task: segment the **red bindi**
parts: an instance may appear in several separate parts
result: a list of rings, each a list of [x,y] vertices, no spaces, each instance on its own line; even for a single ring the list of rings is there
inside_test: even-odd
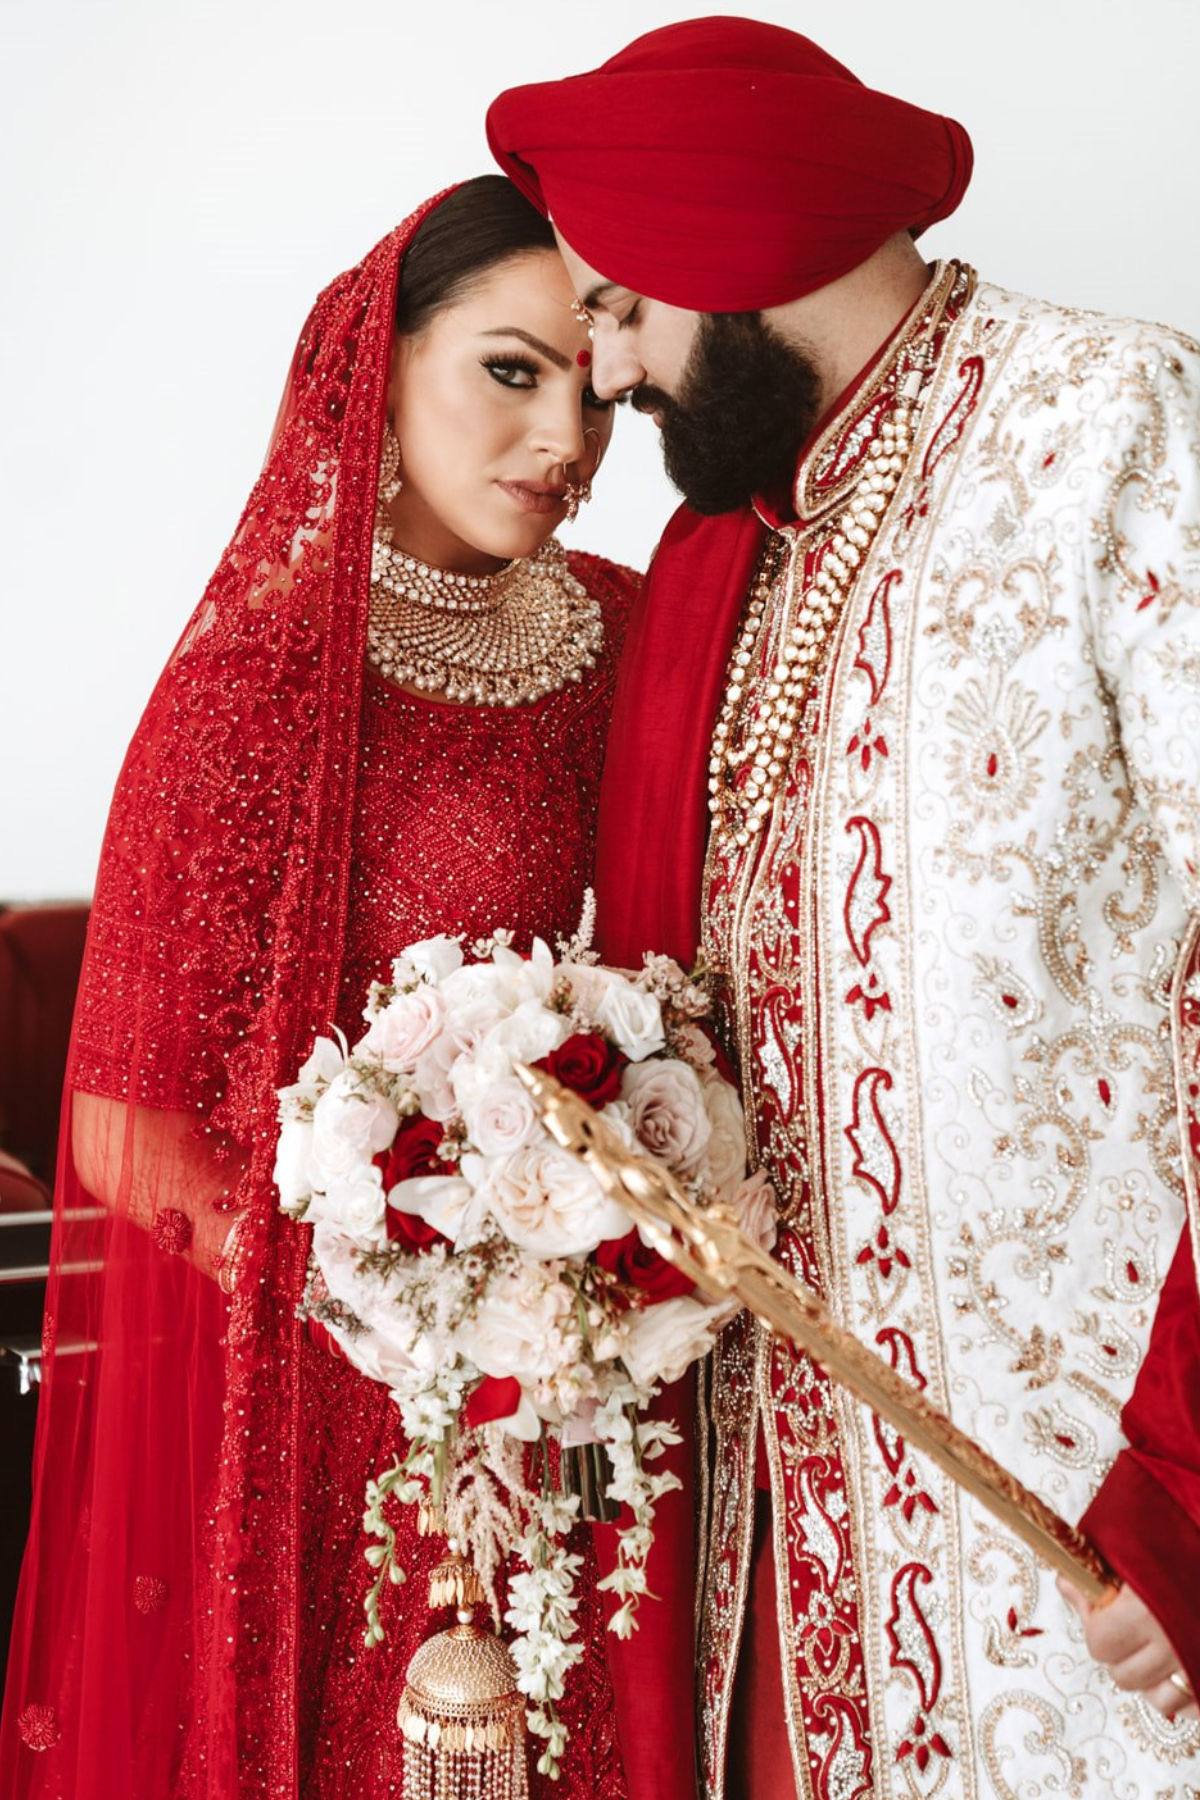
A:
[[[577,353],[576,362],[582,368],[586,368],[590,366],[592,359],[592,355],[590,351],[586,350],[582,350]]]

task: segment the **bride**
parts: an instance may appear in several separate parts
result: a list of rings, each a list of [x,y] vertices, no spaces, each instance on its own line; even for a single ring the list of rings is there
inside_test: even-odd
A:
[[[423,207],[320,296],[301,334],[266,464],[221,563],[155,689],[120,774],[104,845],[71,1050],[30,1540],[18,1606],[0,1751],[0,1790],[18,1800],[230,1800],[234,1796],[372,1799],[401,1792],[404,1756],[394,1718],[409,1656],[431,1627],[422,1582],[438,1542],[404,1544],[409,1583],[386,1594],[383,1646],[363,1649],[363,1488],[394,1448],[398,1415],[384,1392],[311,1341],[295,1315],[304,1280],[307,1234],[279,1214],[272,1181],[277,1090],[332,1021],[356,1036],[364,997],[404,943],[442,931],[476,938],[508,925],[520,942],[573,929],[590,875],[596,799],[617,654],[635,583],[628,571],[560,549],[550,533],[587,493],[610,437],[613,416],[590,389],[588,335],[546,222],[500,177],[482,177]],[[565,1697],[571,1747],[558,1794],[623,1796],[595,1586],[583,1582],[578,1638],[589,1647]]]

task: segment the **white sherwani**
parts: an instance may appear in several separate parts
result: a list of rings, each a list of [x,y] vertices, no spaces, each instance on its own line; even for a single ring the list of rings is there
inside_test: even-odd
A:
[[[715,838],[706,880],[707,943],[726,976],[730,1022],[757,1128],[755,1147],[782,1197],[781,1258],[823,1289],[841,1318],[1065,1516],[1079,1519],[1125,1444],[1120,1419],[1146,1352],[1160,1292],[1196,1192],[1179,1133],[1197,1060],[1184,973],[1200,910],[1200,347],[1162,328],[1057,309],[983,284],[960,298],[928,381],[915,443],[879,531],[854,576],[786,778],[763,835],[746,846]],[[806,1362],[742,1322],[717,1354],[709,1405],[714,1434],[700,1606],[706,1794],[722,1795],[732,1676],[743,1618],[757,1442],[771,1479],[785,1694],[798,1794],[852,1800],[852,1796],[1181,1799],[1200,1783],[1200,1735],[1119,1694],[1084,1649],[1080,1627],[1031,1553]],[[889,377],[886,362],[807,455],[760,651],[769,667],[819,545],[853,489],[854,448]],[[748,714],[767,703],[761,670]]]

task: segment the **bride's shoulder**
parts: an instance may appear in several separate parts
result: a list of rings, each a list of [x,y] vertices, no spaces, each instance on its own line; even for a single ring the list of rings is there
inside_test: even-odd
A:
[[[570,550],[567,559],[571,572],[601,604],[607,619],[623,621],[627,616],[644,583],[645,576],[636,570],[587,552]]]

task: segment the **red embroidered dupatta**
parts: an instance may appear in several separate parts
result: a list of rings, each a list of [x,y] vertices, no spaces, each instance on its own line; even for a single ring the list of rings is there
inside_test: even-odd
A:
[[[100,867],[69,1066],[35,1465],[34,1521],[20,1591],[0,1749],[0,1791],[16,1800],[282,1796],[296,1793],[298,1300],[304,1276],[305,1237],[278,1213],[272,1182],[275,1094],[333,1016],[343,945],[373,515],[399,262],[426,205],[320,296],[302,332],[268,458],[227,551],[155,689],[119,777]],[[211,1275],[235,1219],[231,1298]]]

